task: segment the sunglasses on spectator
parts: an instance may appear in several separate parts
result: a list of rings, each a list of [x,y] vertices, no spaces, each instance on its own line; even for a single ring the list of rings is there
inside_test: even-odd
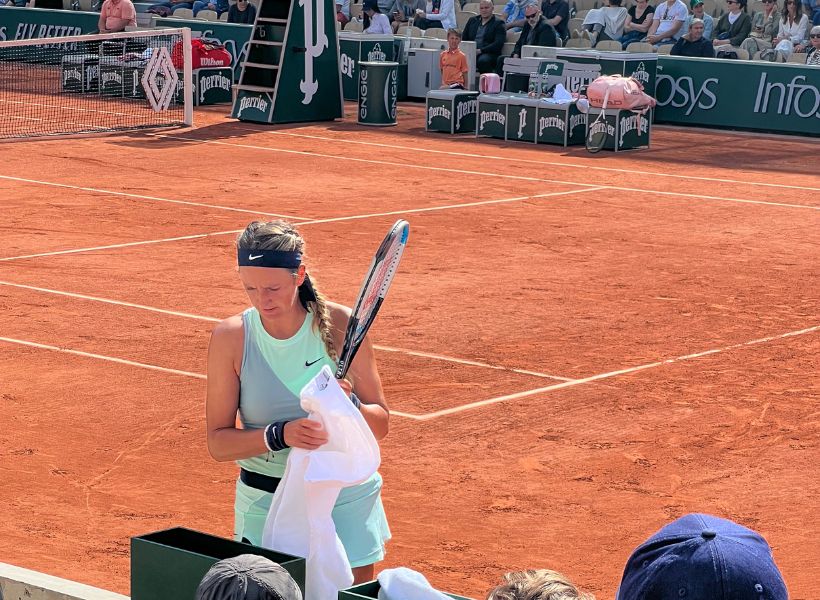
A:
[[[532,19],[537,17],[538,15],[538,13],[534,13],[534,14],[525,15],[525,18],[528,19]]]
[[[763,0],[763,3],[768,4],[774,4],[775,2],[775,0]]]
[[[820,39],[820,34],[811,34],[810,37],[812,39]]]

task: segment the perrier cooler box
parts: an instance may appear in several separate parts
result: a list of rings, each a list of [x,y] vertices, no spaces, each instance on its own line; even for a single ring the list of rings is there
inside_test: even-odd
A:
[[[220,560],[244,554],[253,554],[265,557],[279,564],[289,572],[304,594],[305,584],[305,559],[279,553],[249,544],[237,542],[184,528],[174,528],[131,538],[131,600],[193,600],[198,585],[211,566]]]

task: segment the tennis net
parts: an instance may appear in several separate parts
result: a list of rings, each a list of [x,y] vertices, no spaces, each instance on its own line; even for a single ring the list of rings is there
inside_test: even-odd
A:
[[[192,124],[190,29],[161,29],[120,33],[0,42],[0,138],[24,138],[40,136],[93,133]]]

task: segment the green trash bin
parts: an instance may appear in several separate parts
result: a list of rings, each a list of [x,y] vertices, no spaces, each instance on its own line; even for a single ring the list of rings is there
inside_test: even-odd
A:
[[[398,62],[359,62],[359,93],[357,118],[360,125],[381,126],[391,126],[396,125],[396,113],[398,89]]]
[[[289,572],[304,594],[306,562],[304,558],[296,557],[255,546],[181,527],[177,527],[131,538],[131,600],[193,600],[197,586],[210,567],[219,560],[245,554],[259,555],[278,563]]]

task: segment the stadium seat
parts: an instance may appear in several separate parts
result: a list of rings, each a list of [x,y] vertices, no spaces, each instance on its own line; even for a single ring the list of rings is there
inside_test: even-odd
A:
[[[507,0],[493,0],[496,9],[501,8],[499,9],[503,10],[503,7],[507,4]]]
[[[630,52],[639,53],[651,53],[656,52],[655,46],[646,42],[632,42],[627,46],[626,51]]]
[[[442,28],[430,28],[420,33],[425,37],[428,38],[446,40],[447,38],[447,31]],[[417,27],[413,29],[418,29]]]
[[[398,36],[421,37],[425,34],[420,28],[413,26],[403,26],[398,29],[397,34]]]
[[[715,16],[715,13],[717,9],[717,5],[716,0],[703,0],[705,14],[707,14],[711,16]]]
[[[361,3],[351,3],[349,9],[350,7],[350,13],[351,19],[361,18],[363,8]]]
[[[788,58],[788,63],[806,64],[807,57],[807,53],[794,53]]]
[[[184,8],[178,8],[172,13],[172,17],[182,19],[193,19],[193,13],[192,9]]]
[[[572,18],[579,19],[582,24],[584,22],[583,21],[589,12],[589,10],[581,10],[577,12],[576,12],[575,16]],[[579,27],[580,29],[580,25],[579,23]]]
[[[740,60],[744,60],[748,61],[750,59],[750,55],[748,51],[744,49],[740,48],[732,47],[731,49],[737,53],[739,61]]]
[[[601,40],[595,45],[595,49],[599,50],[608,51],[622,51],[622,46],[620,42],[613,40]]]
[[[363,32],[363,25],[361,21],[357,20],[350,20],[344,27],[344,31],[351,32]]]
[[[658,47],[657,52],[660,55],[669,55],[673,46],[672,44],[666,44]]]
[[[571,32],[575,30],[581,30],[583,23],[583,19],[575,18],[571,18],[568,23],[568,30]]]
[[[518,40],[520,36],[520,32],[517,32],[509,30],[506,33],[506,37],[505,41],[509,43],[516,43]]]
[[[589,39],[572,38],[567,41],[566,48],[571,48],[588,49],[592,47]]]
[[[213,10],[202,10],[197,13],[196,18],[209,21],[217,21],[218,17],[217,12]]]
[[[463,31],[466,24],[469,19],[474,16],[479,14],[474,12],[468,12],[464,11],[456,14],[457,28],[462,31]]]
[[[501,56],[511,56],[515,47],[515,43],[505,43],[502,48]]]
[[[467,2],[469,3],[465,3],[462,7],[462,11],[479,13],[478,12],[479,8],[479,3],[475,2]]]
[[[218,20],[220,21],[227,22],[228,18],[228,12],[226,11],[220,15]]]

